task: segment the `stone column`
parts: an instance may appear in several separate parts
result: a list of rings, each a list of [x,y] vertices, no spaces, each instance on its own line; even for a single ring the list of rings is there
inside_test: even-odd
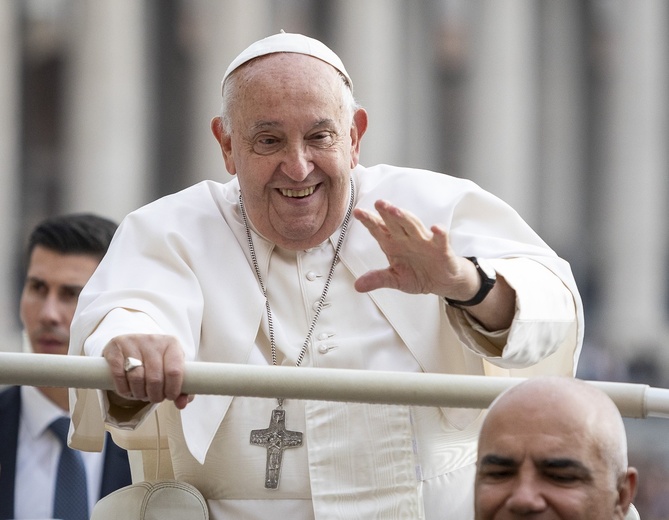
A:
[[[405,1],[398,9],[396,15],[401,18],[402,25],[400,32],[388,36],[404,42],[407,50],[406,61],[400,76],[395,79],[401,87],[401,104],[405,111],[406,125],[399,120],[392,123],[400,127],[400,133],[396,148],[402,151],[402,156],[398,158],[399,164],[452,174],[456,172],[445,170],[440,152],[444,147],[443,139],[445,122],[440,120],[441,112],[437,107],[441,99],[441,93],[438,88],[438,54],[437,35],[442,21],[439,17],[440,10],[436,8],[435,2],[412,2],[409,9]],[[406,31],[406,40],[400,35]]]
[[[541,131],[538,144],[540,155],[535,174],[540,177],[540,192],[531,194],[540,203],[541,213],[540,232],[543,238],[562,256],[569,260],[578,280],[583,280],[588,253],[587,233],[588,229],[587,213],[586,166],[586,148],[588,140],[586,134],[586,46],[582,18],[582,0],[563,0],[559,2],[544,0],[541,6],[541,68],[540,72],[541,90],[538,105]]]
[[[230,178],[225,169],[220,149],[210,129],[210,120],[220,113],[221,101],[221,81],[226,68],[236,55],[253,42],[278,31],[272,22],[273,2],[269,0],[225,0],[213,2],[209,0],[195,0],[183,3],[193,21],[193,79],[194,109],[188,131],[192,148],[189,169],[192,178],[187,180],[187,184],[206,179],[225,181]]]
[[[147,35],[145,15],[146,3],[133,0],[97,0],[93,2],[81,0],[74,2],[70,54],[67,112],[67,145],[66,174],[68,181],[65,193],[67,210],[91,210],[103,215],[118,219],[148,201],[147,188],[151,174],[152,138],[150,134],[150,62],[147,55]]]
[[[393,164],[406,164],[409,145],[408,112],[415,101],[407,98],[406,91],[408,77],[407,64],[410,58],[408,42],[415,36],[406,34],[406,3],[400,0],[341,0],[332,11],[333,15],[332,22],[337,29],[331,31],[333,42],[332,46],[343,61],[354,83],[354,93],[358,101],[369,112],[369,126],[361,150],[361,162],[367,166],[382,162]]]
[[[0,159],[0,268],[0,351],[20,349],[16,319],[17,314],[16,273],[17,246],[22,243],[18,236],[19,210],[17,202],[20,198],[19,177],[19,152],[20,119],[19,115],[20,99],[20,61],[19,4],[15,2],[0,2]]]
[[[597,326],[606,347],[629,359],[654,349],[669,364],[667,313],[669,214],[667,210],[669,161],[667,146],[669,142],[667,80],[668,68],[667,55],[668,43],[666,27],[669,16],[669,5],[663,0],[620,0],[611,14],[610,69],[606,119],[602,123],[605,134],[603,166],[598,179],[598,239],[590,246],[600,294],[601,319]]]
[[[537,93],[538,71],[537,11],[539,4],[534,0],[476,0],[472,5],[469,50],[468,55],[470,74],[468,80],[467,105],[465,109],[466,139],[463,166],[464,175],[478,183],[513,206],[533,226],[537,221],[537,189],[538,185],[537,164]]]

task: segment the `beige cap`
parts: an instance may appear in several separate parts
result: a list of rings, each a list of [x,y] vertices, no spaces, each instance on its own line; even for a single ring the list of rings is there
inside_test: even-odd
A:
[[[221,89],[228,76],[235,70],[245,63],[255,58],[270,54],[283,52],[305,54],[319,59],[331,65],[344,75],[350,87],[352,88],[352,82],[341,60],[333,51],[320,41],[300,34],[282,32],[257,41],[249,46],[234,59],[225,72],[221,85]]]

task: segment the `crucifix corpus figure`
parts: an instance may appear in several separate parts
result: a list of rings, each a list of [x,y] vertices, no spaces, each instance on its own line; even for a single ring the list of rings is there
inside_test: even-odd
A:
[[[272,414],[269,427],[265,429],[251,430],[250,444],[267,448],[265,487],[269,489],[276,489],[278,485],[281,467],[283,451],[286,449],[300,447],[302,444],[302,432],[286,430],[285,423],[285,410],[281,409],[274,409]]]

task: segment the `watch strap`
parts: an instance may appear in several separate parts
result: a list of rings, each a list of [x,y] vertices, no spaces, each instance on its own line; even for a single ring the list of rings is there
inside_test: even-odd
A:
[[[445,297],[445,301],[451,306],[456,307],[468,307],[480,304],[486,297],[495,285],[496,279],[494,278],[490,278],[482,269],[476,257],[470,256],[472,257],[465,257],[474,264],[481,281],[481,285],[478,291],[471,299],[464,301],[450,299]]]

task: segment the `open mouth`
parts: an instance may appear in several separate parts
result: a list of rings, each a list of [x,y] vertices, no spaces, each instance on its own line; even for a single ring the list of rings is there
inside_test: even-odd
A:
[[[279,188],[279,190],[283,196],[291,198],[301,198],[306,197],[314,193],[316,186],[312,186],[302,189],[293,189]]]

